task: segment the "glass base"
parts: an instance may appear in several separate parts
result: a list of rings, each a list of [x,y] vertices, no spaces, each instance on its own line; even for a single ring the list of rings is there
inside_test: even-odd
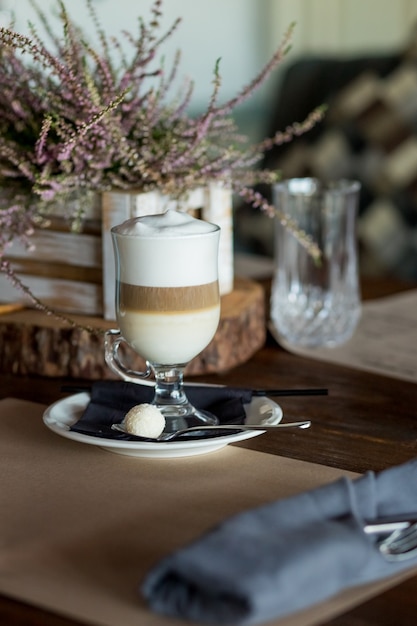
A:
[[[216,425],[219,421],[217,417],[206,411],[198,410],[189,403],[183,405],[161,404],[154,401],[153,404],[161,411],[165,418],[166,424],[163,432],[170,433],[182,429],[203,425]]]
[[[152,403],[161,411],[165,418],[166,424],[164,432],[169,433],[174,432],[180,429],[203,425],[214,425],[218,424],[218,418],[206,411],[195,408],[188,399],[184,390],[183,383],[183,372],[185,365],[181,364],[169,366],[151,364],[152,369],[155,376],[155,394]]]

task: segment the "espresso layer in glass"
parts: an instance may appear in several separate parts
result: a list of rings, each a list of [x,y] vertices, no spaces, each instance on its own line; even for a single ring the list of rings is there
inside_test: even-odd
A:
[[[119,300],[118,307],[122,311],[128,310],[132,312],[180,312],[205,309],[218,305],[219,297],[218,283],[216,282],[200,285],[176,287],[153,287],[132,285],[121,281],[117,286],[117,292]]]

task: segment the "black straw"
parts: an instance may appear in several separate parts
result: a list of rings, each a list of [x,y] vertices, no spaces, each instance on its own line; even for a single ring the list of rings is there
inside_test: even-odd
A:
[[[288,397],[291,396],[319,396],[328,395],[328,389],[322,388],[312,388],[310,389],[258,389],[252,390],[252,396],[259,396]],[[61,392],[69,392],[73,393],[82,392],[87,392],[91,390],[91,386],[89,385],[84,386],[80,385],[63,385],[61,388]]]
[[[252,393],[253,396],[272,396],[276,397],[281,396],[317,396],[328,395],[328,389],[320,388],[313,389],[263,389],[253,390]]]

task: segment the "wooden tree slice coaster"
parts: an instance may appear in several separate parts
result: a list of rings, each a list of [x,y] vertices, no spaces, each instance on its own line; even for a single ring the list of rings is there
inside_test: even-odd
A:
[[[0,371],[23,375],[32,374],[54,377],[82,378],[91,380],[116,378],[105,364],[103,330],[116,327],[116,322],[88,316],[68,315],[78,325],[91,327],[97,332],[90,332],[77,326],[73,327],[60,320],[34,309],[26,309],[0,315]],[[222,297],[221,319],[217,333],[209,346],[188,365],[186,371],[186,375],[197,375],[225,371],[247,361],[264,343],[266,335],[265,310],[265,297],[263,288],[251,280],[235,278],[234,291]],[[143,360],[132,352],[126,352],[123,357],[130,368],[141,370],[144,366]]]

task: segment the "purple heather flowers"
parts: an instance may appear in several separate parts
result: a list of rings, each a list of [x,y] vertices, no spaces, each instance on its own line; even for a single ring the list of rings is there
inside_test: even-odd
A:
[[[247,139],[239,134],[232,117],[233,110],[252,95],[284,58],[291,37],[292,27],[288,29],[281,45],[259,75],[234,98],[224,104],[217,101],[221,79],[218,64],[213,69],[213,91],[205,112],[194,119],[186,114],[192,95],[192,82],[170,101],[169,97],[179,68],[179,54],[173,58],[168,70],[157,60],[161,46],[179,28],[179,18],[167,32],[160,33],[161,0],[153,0],[148,21],[139,16],[136,34],[124,30],[119,38],[105,36],[91,0],[87,1],[90,16],[98,35],[99,51],[92,47],[80,28],[71,18],[63,1],[56,0],[63,34],[59,37],[37,3],[33,0],[33,5],[47,34],[48,44],[44,43],[33,25],[28,37],[4,27],[0,28],[0,183],[0,259],[8,245],[16,236],[29,241],[33,228],[40,224],[57,197],[83,190],[98,192],[111,189],[146,191],[157,189],[166,194],[179,195],[212,181],[223,182],[253,205],[271,214],[276,212],[252,187],[258,183],[276,181],[277,173],[261,170],[258,166],[265,150],[307,131],[322,117],[322,110],[316,110],[303,123],[295,125],[255,146],[250,146]],[[131,57],[127,57],[125,50],[126,44],[130,45]]]

